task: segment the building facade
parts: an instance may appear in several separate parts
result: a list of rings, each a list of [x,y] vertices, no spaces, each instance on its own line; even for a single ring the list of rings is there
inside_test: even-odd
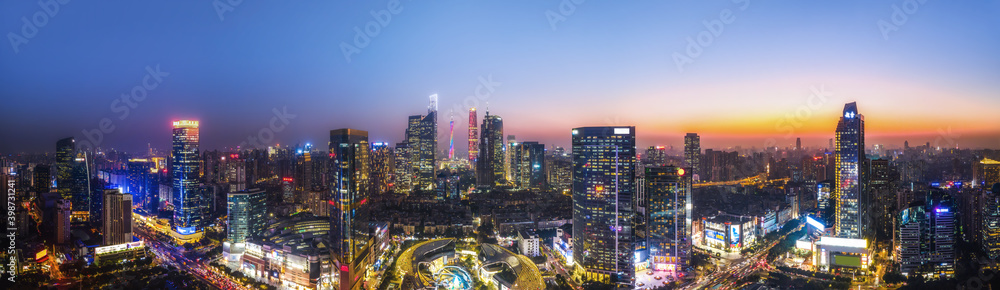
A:
[[[864,187],[866,178],[863,164],[866,160],[864,142],[864,117],[858,111],[856,103],[852,102],[845,105],[844,109],[836,130],[835,157],[835,179],[833,197],[835,204],[835,223],[834,232],[839,237],[856,239],[869,237],[869,215],[870,200]]]
[[[331,200],[334,205],[331,209],[330,237],[331,249],[337,256],[336,267],[339,271],[339,288],[343,290],[362,289],[363,276],[368,266],[366,261],[371,249],[371,236],[369,230],[369,196],[370,176],[368,132],[354,129],[340,129],[330,131],[330,153],[333,159],[334,184],[331,188],[332,192]]]
[[[586,271],[586,279],[614,283],[623,283],[630,284],[635,272],[634,265],[635,234],[633,229],[635,218],[634,204],[636,163],[635,127],[581,127],[572,130],[573,186],[572,192],[573,206],[573,260]]]
[[[684,169],[672,166],[651,166],[645,168],[644,177],[644,184],[640,185],[645,188],[646,201],[646,247],[649,252],[650,266],[653,270],[679,271],[689,266],[691,246],[691,208],[692,204],[691,195],[691,177]]]
[[[104,239],[102,245],[107,246],[133,242],[132,202],[132,194],[123,193],[118,190],[104,190],[103,213],[103,225],[102,230]]]
[[[202,230],[209,209],[208,198],[204,196],[204,191],[199,190],[199,183],[200,161],[199,150],[200,138],[198,121],[182,120],[173,122],[172,163],[171,171],[173,179],[172,190],[174,211],[173,222],[173,229],[180,235],[186,235],[193,234]]]

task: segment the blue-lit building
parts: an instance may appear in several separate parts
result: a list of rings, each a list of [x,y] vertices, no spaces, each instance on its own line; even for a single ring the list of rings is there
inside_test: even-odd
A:
[[[248,238],[259,236],[267,224],[266,211],[266,196],[265,191],[258,189],[252,189],[247,191],[229,193],[227,197],[227,215],[228,219],[227,240],[232,243],[245,243]]]
[[[202,230],[209,208],[208,199],[204,196],[204,191],[199,190],[199,169],[200,165],[199,142],[199,121],[181,120],[173,122],[172,163],[171,171],[173,179],[172,189],[174,212],[172,228],[180,235],[190,235]]]
[[[634,201],[636,188],[635,177],[636,163],[635,128],[631,126],[624,127],[581,127],[572,130],[573,184],[572,188],[573,208],[573,250],[574,261],[586,271],[585,276],[587,280],[630,284],[635,272],[634,261],[635,239],[634,228],[635,216]]]
[[[833,187],[832,198],[835,203],[835,214],[834,232],[837,237],[861,239],[869,237],[869,207],[871,203],[864,188],[866,176],[862,166],[865,161],[864,128],[864,116],[859,113],[856,103],[852,102],[845,105],[842,115],[836,129],[835,148],[835,182]]]
[[[508,149],[511,153],[510,164],[512,179],[515,187],[523,189],[542,190],[546,187],[547,183],[545,163],[544,157],[545,153],[545,145],[537,142],[527,142],[515,143]]]

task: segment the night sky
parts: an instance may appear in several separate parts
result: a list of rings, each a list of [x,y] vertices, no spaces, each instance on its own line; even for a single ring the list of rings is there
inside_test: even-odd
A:
[[[270,144],[312,143],[324,149],[331,129],[352,128],[370,131],[370,141],[401,142],[408,115],[424,114],[430,94],[439,94],[440,145],[447,146],[448,120],[454,108],[456,155],[466,154],[467,103],[478,106],[481,120],[488,104],[490,113],[503,116],[505,132],[520,140],[567,146],[572,126],[636,125],[639,145],[681,145],[684,132],[699,132],[704,148],[762,147],[772,139],[777,146],[789,146],[802,136],[804,146],[826,146],[845,102],[855,101],[866,118],[868,143],[901,146],[904,139],[914,145],[929,142],[945,147],[1000,147],[1000,1],[633,1],[439,1],[345,1],[243,1],[231,7],[226,0],[214,1],[75,1],[41,7],[36,1],[0,1],[0,29],[6,41],[0,48],[0,153],[55,151],[55,140],[72,135],[83,141],[106,117],[114,128],[99,141],[102,148],[144,150],[148,144],[165,151],[169,146],[171,121],[181,119],[201,120],[202,150],[233,147],[268,127],[277,110],[294,115]],[[132,102],[134,109],[120,99],[138,86],[146,99]],[[373,37],[356,36],[367,28]],[[677,58],[691,61],[678,66]]]

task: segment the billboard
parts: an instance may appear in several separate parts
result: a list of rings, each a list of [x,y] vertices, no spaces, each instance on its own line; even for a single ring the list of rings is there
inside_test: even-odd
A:
[[[705,237],[708,239],[718,243],[724,243],[725,241],[725,237],[724,233],[718,231],[707,229],[705,231]]]
[[[739,247],[740,245],[740,230],[738,225],[730,225],[730,246],[733,247]]]
[[[861,256],[837,255],[833,255],[834,265],[844,266],[857,267],[861,267]]]

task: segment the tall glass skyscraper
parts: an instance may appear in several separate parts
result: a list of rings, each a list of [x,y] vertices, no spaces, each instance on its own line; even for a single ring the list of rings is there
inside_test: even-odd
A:
[[[864,188],[866,170],[862,170],[862,165],[865,160],[864,133],[864,118],[858,111],[856,103],[852,102],[845,105],[843,113],[837,126],[835,140],[835,184],[832,198],[835,202],[835,226],[834,231],[837,236],[844,238],[867,238],[869,234],[869,222],[868,214],[871,203]]]
[[[127,193],[123,193],[116,189],[104,190],[103,213],[103,246],[107,246],[133,242],[132,222],[132,195]]]
[[[636,161],[635,127],[581,127],[572,130],[573,184],[572,188],[573,208],[573,259],[586,270],[586,279],[614,283],[630,284],[635,272],[634,266],[635,236],[633,229],[635,221],[634,198],[636,187],[635,179]]]
[[[502,118],[496,115],[491,115],[487,111],[482,124],[481,131],[479,157],[476,163],[477,168],[477,182],[479,186],[485,186],[490,187],[505,184],[506,178],[505,179],[506,172],[504,162],[505,160],[503,132],[503,123]]]
[[[691,174],[680,168],[672,166],[655,166],[645,168],[643,185],[647,196],[646,209],[647,233],[647,247],[650,259],[650,268],[658,270],[681,271],[689,265],[691,246],[692,206],[691,185]]]
[[[56,180],[57,190],[63,199],[72,200],[72,191],[74,186],[73,171],[76,156],[75,147],[75,139],[72,137],[57,140],[56,149]]]
[[[247,238],[259,236],[266,226],[266,196],[265,191],[257,189],[252,189],[248,191],[229,193],[227,197],[227,207],[228,227],[227,238],[229,242],[234,244],[245,243]]]
[[[684,151],[684,159],[686,163],[687,163],[691,170],[690,175],[698,174],[702,174],[700,166],[701,154],[700,140],[700,136],[696,133],[688,133],[685,135],[684,142],[685,146]]]
[[[331,249],[337,257],[337,268],[340,272],[340,289],[362,289],[361,277],[365,272],[372,242],[369,227],[369,189],[370,181],[368,132],[354,129],[339,129],[330,131],[330,152],[334,169],[331,201],[334,205],[332,208],[330,230],[332,244]]]
[[[430,102],[427,115],[415,115],[409,117],[408,127],[406,131],[406,137],[411,149],[411,158],[413,158],[413,183],[418,189],[425,190],[430,190],[434,188],[436,177],[437,129],[437,94],[430,96]]]
[[[174,210],[173,227],[176,232],[183,235],[193,234],[201,230],[209,207],[208,200],[204,195],[204,191],[199,190],[199,183],[198,179],[200,163],[199,142],[199,122],[188,120],[173,121],[172,164],[172,190]]]
[[[56,162],[56,182],[57,190],[62,198],[71,201],[72,207],[72,221],[89,221],[90,203],[89,169],[87,156],[85,152],[77,152],[75,145],[75,139],[71,137],[57,141]]]

